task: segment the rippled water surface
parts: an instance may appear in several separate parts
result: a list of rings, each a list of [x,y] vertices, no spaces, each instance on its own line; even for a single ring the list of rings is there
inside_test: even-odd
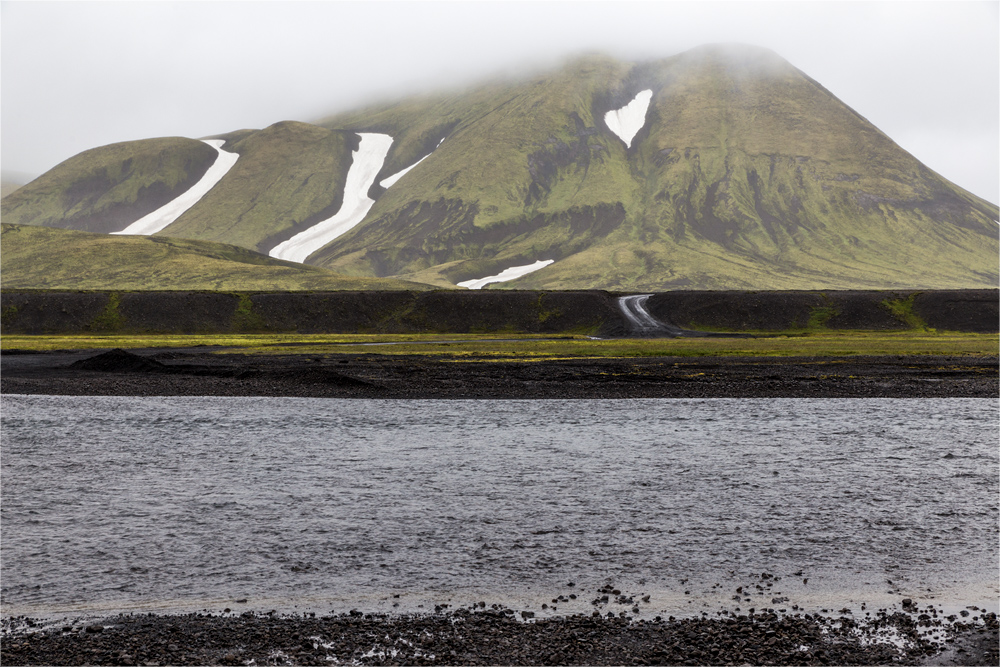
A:
[[[563,610],[586,611],[593,590],[605,583],[648,594],[664,610],[717,603],[754,572],[781,575],[786,595],[818,605],[863,598],[889,601],[908,595],[975,602],[998,599],[998,402],[987,399],[799,399],[444,401],[3,396],[2,408],[2,598],[5,614],[132,609],[162,610],[225,606],[282,610],[411,609],[445,600],[532,604],[568,591],[569,580],[586,593]]]

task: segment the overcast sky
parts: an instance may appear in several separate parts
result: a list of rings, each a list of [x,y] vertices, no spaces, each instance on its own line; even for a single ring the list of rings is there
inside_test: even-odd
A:
[[[666,57],[704,43],[737,42],[769,47],[819,82],[930,167],[961,186],[997,204],[1000,193],[1000,2],[569,2],[36,2],[18,0],[0,3],[0,158],[3,170],[38,175],[82,150],[114,142],[160,136],[198,137],[243,128],[260,128],[285,119],[308,121],[373,100],[476,81],[498,73],[556,65],[568,55],[597,50],[628,60]]]

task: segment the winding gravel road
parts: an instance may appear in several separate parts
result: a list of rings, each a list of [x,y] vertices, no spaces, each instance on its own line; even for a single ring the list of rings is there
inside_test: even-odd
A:
[[[737,337],[741,338],[752,337],[748,334],[711,332],[683,329],[670,323],[660,321],[651,314],[646,305],[652,294],[642,294],[619,297],[617,301],[618,306],[625,317],[632,336],[645,337]]]
[[[701,337],[709,335],[705,332],[685,330],[671,324],[662,322],[654,317],[648,310],[646,305],[652,294],[643,294],[620,297],[617,304],[625,317],[632,335],[654,337]]]

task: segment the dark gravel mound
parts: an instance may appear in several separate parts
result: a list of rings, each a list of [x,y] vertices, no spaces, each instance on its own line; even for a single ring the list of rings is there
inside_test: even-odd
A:
[[[307,384],[317,384],[348,388],[353,387],[370,387],[377,386],[371,383],[333,371],[322,368],[308,368],[308,369],[271,372],[265,374],[258,372],[258,376],[264,376],[271,380]]]
[[[157,361],[140,356],[119,348],[115,348],[109,351],[90,358],[75,362],[69,366],[74,369],[117,373],[139,373],[162,372],[166,367]]]

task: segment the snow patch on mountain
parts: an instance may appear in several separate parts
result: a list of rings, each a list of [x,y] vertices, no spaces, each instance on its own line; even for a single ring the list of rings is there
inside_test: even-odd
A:
[[[511,267],[506,269],[499,274],[482,278],[465,281],[457,283],[458,286],[470,289],[480,289],[488,284],[496,282],[505,282],[517,279],[554,263],[554,260],[539,260],[532,264],[528,265]]]
[[[604,120],[609,129],[613,132],[630,148],[635,135],[641,130],[645,122],[646,115],[652,95],[652,89],[647,89],[638,93],[630,103],[620,109],[609,111],[605,114]]]
[[[185,192],[161,207],[129,225],[124,229],[112,234],[125,235],[151,235],[160,231],[175,221],[194,205],[218,183],[235,164],[239,158],[238,154],[220,150],[226,140],[201,140],[216,149],[218,153],[216,159],[200,180]]]
[[[389,135],[373,133],[359,133],[361,140],[358,149],[353,152],[353,160],[346,179],[342,206],[335,215],[314,225],[273,248],[268,254],[274,258],[303,263],[307,257],[351,229],[363,220],[374,203],[367,194],[383,165],[393,140]]]
[[[380,186],[387,189],[394,184],[404,175],[430,156],[433,152],[432,152],[420,159],[416,162],[393,175],[386,178],[379,182]],[[443,143],[444,139],[443,137],[438,144],[438,148]]]

